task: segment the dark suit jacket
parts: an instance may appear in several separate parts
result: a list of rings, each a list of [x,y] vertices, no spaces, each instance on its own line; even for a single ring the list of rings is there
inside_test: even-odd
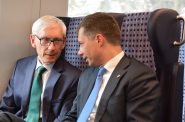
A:
[[[68,63],[63,59],[60,57],[55,63],[51,71],[51,73],[49,77],[44,91],[43,100],[42,121],[45,122],[57,122],[61,120],[65,113],[69,111],[72,105],[72,102],[76,95],[77,86],[80,73],[80,71],[76,68]],[[17,61],[8,86],[3,96],[0,108],[1,111],[7,111],[17,115],[18,116],[22,118],[25,118],[28,109],[30,94],[30,92],[32,84],[32,80],[37,61],[37,56],[32,56]]]
[[[158,113],[159,97],[160,96],[159,83],[156,79],[155,73],[149,68],[143,64],[133,59],[131,59],[126,56],[124,56],[116,67],[112,74],[102,95],[97,111],[95,118],[95,122],[155,122],[157,118],[156,117]],[[83,72],[79,80],[79,83],[77,91],[77,97],[76,97],[71,110],[65,117],[64,121],[71,121],[69,122],[75,121],[81,112],[87,100],[94,85],[95,80],[98,72],[98,68],[90,68]]]

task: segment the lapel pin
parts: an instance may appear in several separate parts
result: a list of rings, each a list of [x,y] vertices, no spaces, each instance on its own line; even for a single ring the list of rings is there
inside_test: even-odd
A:
[[[118,74],[120,75],[117,75],[117,79],[118,78],[122,75]]]

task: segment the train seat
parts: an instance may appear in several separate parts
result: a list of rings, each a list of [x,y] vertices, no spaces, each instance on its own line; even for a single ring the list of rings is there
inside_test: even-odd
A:
[[[160,107],[159,122],[182,122],[183,83],[183,76],[184,66],[179,60],[179,50],[180,46],[173,43],[176,40],[180,40],[182,27],[181,21],[176,20],[178,14],[175,10],[169,9],[158,9],[151,12],[127,13],[108,13],[116,18],[121,30],[122,38],[121,36],[122,46],[124,50],[128,56],[133,57],[147,65],[156,71],[157,77],[160,82],[161,92],[161,102]],[[64,21],[67,27],[67,40],[65,50],[63,55],[68,62],[82,70],[84,70],[87,66],[83,59],[78,56],[77,54],[79,47],[76,30],[83,17],[58,17]]]

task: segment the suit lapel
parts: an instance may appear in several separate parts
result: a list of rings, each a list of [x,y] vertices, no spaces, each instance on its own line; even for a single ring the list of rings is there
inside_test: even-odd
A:
[[[24,85],[24,90],[22,98],[22,102],[21,100],[22,104],[22,109],[23,107],[22,111],[23,109],[23,114],[24,116],[27,111],[27,107],[29,102],[28,102],[30,97],[28,96],[30,96],[30,92],[32,84],[32,80],[34,71],[35,70],[36,62],[36,57],[32,57],[34,58],[30,60],[30,64],[28,66],[25,70],[26,74],[25,72],[25,79],[24,83],[23,87]]]
[[[130,62],[126,55],[120,60],[120,61],[113,72],[110,78],[102,95],[98,108],[95,119],[95,121],[99,121],[101,118],[107,107],[108,102],[112,94],[116,88],[120,81],[120,80],[124,75],[127,71],[128,70],[126,70],[130,63]]]
[[[52,98],[54,89],[54,85],[55,86],[63,71],[65,70],[63,66],[65,65],[64,62],[65,61],[60,58],[54,65],[52,69],[49,77],[45,87],[43,98],[43,114],[42,112],[43,116],[43,121],[47,121],[47,119],[50,110]],[[44,118],[45,116],[46,118]]]

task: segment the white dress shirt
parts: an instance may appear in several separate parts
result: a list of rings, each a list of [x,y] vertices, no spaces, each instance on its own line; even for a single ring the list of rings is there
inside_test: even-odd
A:
[[[97,109],[98,106],[102,95],[105,88],[112,73],[117,65],[124,55],[124,52],[123,51],[117,55],[107,62],[103,67],[107,70],[103,76],[103,80],[100,88],[96,102],[94,107],[88,119],[88,122],[94,122],[95,117]]]

